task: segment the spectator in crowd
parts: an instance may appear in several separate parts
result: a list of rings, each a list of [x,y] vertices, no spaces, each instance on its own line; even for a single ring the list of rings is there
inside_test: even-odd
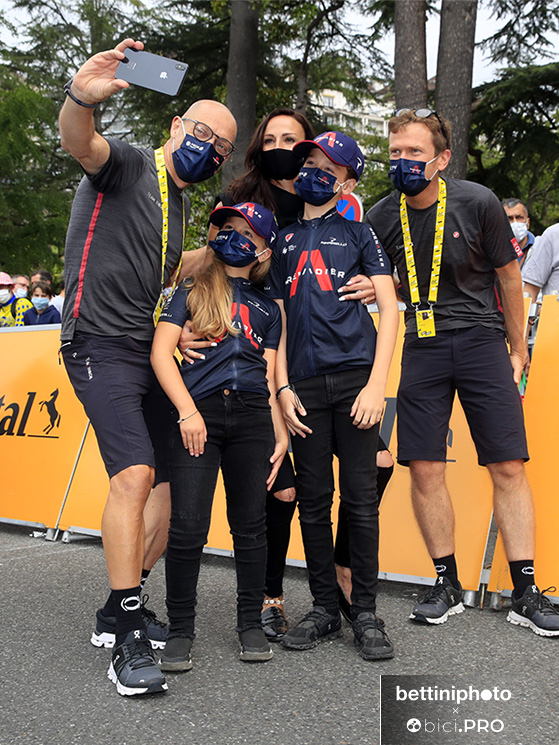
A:
[[[25,298],[17,298],[14,293],[14,282],[10,275],[5,272],[0,271],[0,327],[19,327],[24,325],[23,317],[25,312],[29,309],[33,307],[30,301]]]
[[[11,276],[14,283],[14,294],[16,298],[27,298],[28,296],[30,285],[30,277],[24,274],[14,273]]]
[[[59,288],[59,293],[51,298],[50,304],[56,308],[62,316],[64,302],[65,292],[65,282],[63,278],[58,282]]]
[[[52,297],[52,289],[50,285],[43,281],[39,281],[31,284],[31,295],[30,299],[33,307],[26,311],[24,315],[24,326],[40,325],[57,324],[61,323],[61,317],[59,312],[54,306],[49,304]]]
[[[39,268],[34,270],[31,276],[31,282],[34,283],[40,281],[45,282],[51,286],[52,289],[53,285],[53,274],[43,268]]]
[[[522,274],[524,282],[524,290],[530,297],[532,301],[536,300],[540,292],[544,295],[555,294],[559,293],[559,224],[555,224],[546,229],[542,235],[537,238],[529,259],[524,266]]]
[[[559,613],[534,583],[534,508],[524,466],[528,456],[521,401],[518,389],[526,358],[522,289],[516,242],[502,207],[495,195],[480,184],[441,177],[451,158],[450,123],[430,109],[402,109],[389,122],[390,176],[396,189],[367,212],[366,221],[375,228],[401,280],[401,295],[406,303],[406,330],[397,405],[398,437],[398,462],[410,468],[414,511],[438,578],[433,587],[415,604],[410,618],[419,623],[440,624],[464,609],[455,556],[453,507],[445,481],[448,426],[456,391],[460,397],[477,450],[480,465],[486,466],[493,482],[494,512],[508,559],[513,584],[512,607],[506,619],[545,636],[559,636]],[[495,293],[495,278],[499,279],[502,312]],[[505,326],[510,348],[506,345]]]
[[[522,268],[529,256],[534,245],[535,237],[533,233],[529,231],[530,223],[530,219],[528,214],[528,210],[524,202],[517,198],[506,198],[502,203],[504,210],[507,215],[514,235],[523,254],[518,258],[520,267]]]
[[[141,585],[165,547],[169,523],[170,498],[166,463],[170,405],[156,381],[149,358],[154,329],[154,311],[174,271],[177,279],[196,273],[190,257],[182,252],[190,205],[182,190],[213,175],[234,149],[236,122],[226,107],[216,101],[198,101],[182,116],[173,117],[168,141],[156,150],[138,148],[116,139],[108,139],[96,132],[93,111],[105,99],[130,85],[114,76],[127,48],[143,49],[143,44],[127,38],[114,49],[90,57],[65,87],[67,97],[60,114],[59,125],[63,147],[76,157],[85,172],[74,199],[66,243],[65,276],[67,296],[62,317],[61,349],[70,380],[94,428],[111,483],[102,521],[103,544],[112,591],[104,608],[97,610],[97,625],[91,641],[98,646],[114,646],[108,675],[121,695],[130,696],[167,690],[165,678],[155,663],[151,645],[163,647],[167,628],[146,612],[140,599]],[[115,281],[105,283],[109,268]],[[182,274],[175,270],[184,257]]]

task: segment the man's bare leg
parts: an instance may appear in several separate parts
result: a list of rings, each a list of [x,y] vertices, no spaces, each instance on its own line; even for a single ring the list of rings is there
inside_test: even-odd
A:
[[[522,459],[499,463],[487,464],[487,468],[492,478],[494,490],[494,513],[496,522],[502,537],[508,561],[514,561],[528,559],[534,559],[535,551],[535,522],[532,496]]]
[[[445,477],[446,462],[424,461],[410,461],[411,487],[411,493],[414,512],[428,551],[432,559],[452,554],[455,550],[454,533],[454,512]]]
[[[434,586],[416,603],[410,616],[412,620],[422,623],[437,624],[444,623],[450,615],[461,613],[464,609],[462,602],[462,590],[458,580],[454,554],[455,550],[454,528],[455,524],[454,512],[445,477],[446,469],[446,462],[416,460],[410,462],[412,504],[416,518],[429,553],[434,562],[438,577]]]
[[[150,571],[166,549],[170,519],[171,504],[170,497],[170,482],[163,482],[154,487],[149,496],[144,510],[145,538],[143,569]]]
[[[139,586],[144,556],[145,532],[144,511],[153,483],[153,468],[146,465],[136,465],[125,469],[112,478],[110,482],[110,489],[102,520],[102,533],[105,556],[111,589],[123,589]]]

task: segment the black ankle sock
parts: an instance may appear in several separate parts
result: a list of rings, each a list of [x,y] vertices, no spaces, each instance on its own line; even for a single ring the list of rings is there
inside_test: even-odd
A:
[[[438,577],[445,576],[456,589],[459,585],[455,556],[456,555],[452,554],[448,556],[440,558],[432,558]]]
[[[510,572],[514,588],[514,596],[518,599],[523,595],[526,588],[535,583],[534,580],[534,564],[533,560],[519,560],[509,562]]]
[[[146,569],[142,569],[141,577],[140,582],[140,589],[143,590],[144,588],[145,583],[150,573],[150,570]]]
[[[120,644],[128,632],[138,629],[146,629],[141,615],[140,586],[136,587],[122,590],[112,590],[114,602],[116,622],[116,643]]]
[[[112,591],[111,591],[102,610],[103,615],[107,617],[115,616],[115,604]],[[146,581],[151,571],[147,569],[142,569],[142,572],[140,582],[140,590],[143,590]]]
[[[111,591],[102,610],[103,615],[109,617],[115,617],[115,607],[113,595]]]

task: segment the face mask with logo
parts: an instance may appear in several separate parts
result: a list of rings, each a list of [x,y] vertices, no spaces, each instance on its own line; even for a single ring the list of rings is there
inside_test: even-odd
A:
[[[19,299],[22,298],[26,298],[28,294],[28,291],[24,288],[15,288],[14,293],[15,297]]]
[[[427,162],[422,161],[410,160],[402,158],[390,160],[389,175],[396,189],[408,196],[415,196],[423,191],[429,184],[438,172],[438,168],[430,179],[425,179],[425,170],[426,166],[434,161],[438,156],[434,158]]]
[[[3,289],[1,290],[0,291],[0,305],[4,305],[8,303],[11,299],[12,295],[11,291],[7,289]]]
[[[209,241],[208,245],[213,249],[219,259],[224,263],[232,267],[244,267],[252,263],[263,253],[268,249],[259,253],[255,244],[236,230],[224,230],[219,232],[214,241]]]
[[[49,303],[49,297],[38,297],[34,296],[30,298],[33,305],[37,311],[43,311],[48,307]]]
[[[302,164],[302,159],[295,157],[290,149],[279,148],[262,151],[261,156],[262,170],[268,177],[277,180],[290,180],[295,178],[299,172]]]
[[[326,172],[319,168],[303,168],[294,184],[294,188],[296,192],[305,202],[315,206],[320,206],[325,204],[332,199],[344,184],[340,184],[337,190],[334,190],[335,184],[338,183],[335,176]]]
[[[172,153],[173,162],[178,178],[187,183],[197,183],[206,180],[215,174],[226,158],[218,154],[211,142],[201,142],[192,135],[186,133],[179,148]]]
[[[527,237],[528,229],[527,224],[523,222],[518,222],[516,221],[511,223],[511,227],[514,235],[518,243],[520,243]]]

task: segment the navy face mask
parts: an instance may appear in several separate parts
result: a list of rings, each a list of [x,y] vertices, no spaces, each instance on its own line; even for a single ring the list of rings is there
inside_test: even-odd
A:
[[[173,162],[177,175],[182,181],[189,183],[197,183],[206,180],[215,174],[226,158],[218,154],[211,142],[201,142],[192,135],[186,133],[179,149],[172,152]]]
[[[221,230],[213,241],[209,241],[208,245],[213,249],[219,259],[224,263],[233,267],[243,267],[248,265],[255,261],[258,257],[268,249],[258,253],[257,247],[252,241],[235,230]]]
[[[315,206],[319,206],[323,205],[333,198],[338,192],[333,190],[337,180],[335,176],[324,171],[319,168],[303,168],[294,184],[294,188],[296,192],[305,202]],[[338,189],[339,190],[343,184],[341,184]]]
[[[402,158],[390,160],[389,176],[392,181],[395,188],[408,196],[414,196],[422,192],[429,184],[438,172],[438,168],[430,179],[425,179],[425,166],[434,161],[438,156],[434,158],[427,162],[422,161],[410,160]]]

